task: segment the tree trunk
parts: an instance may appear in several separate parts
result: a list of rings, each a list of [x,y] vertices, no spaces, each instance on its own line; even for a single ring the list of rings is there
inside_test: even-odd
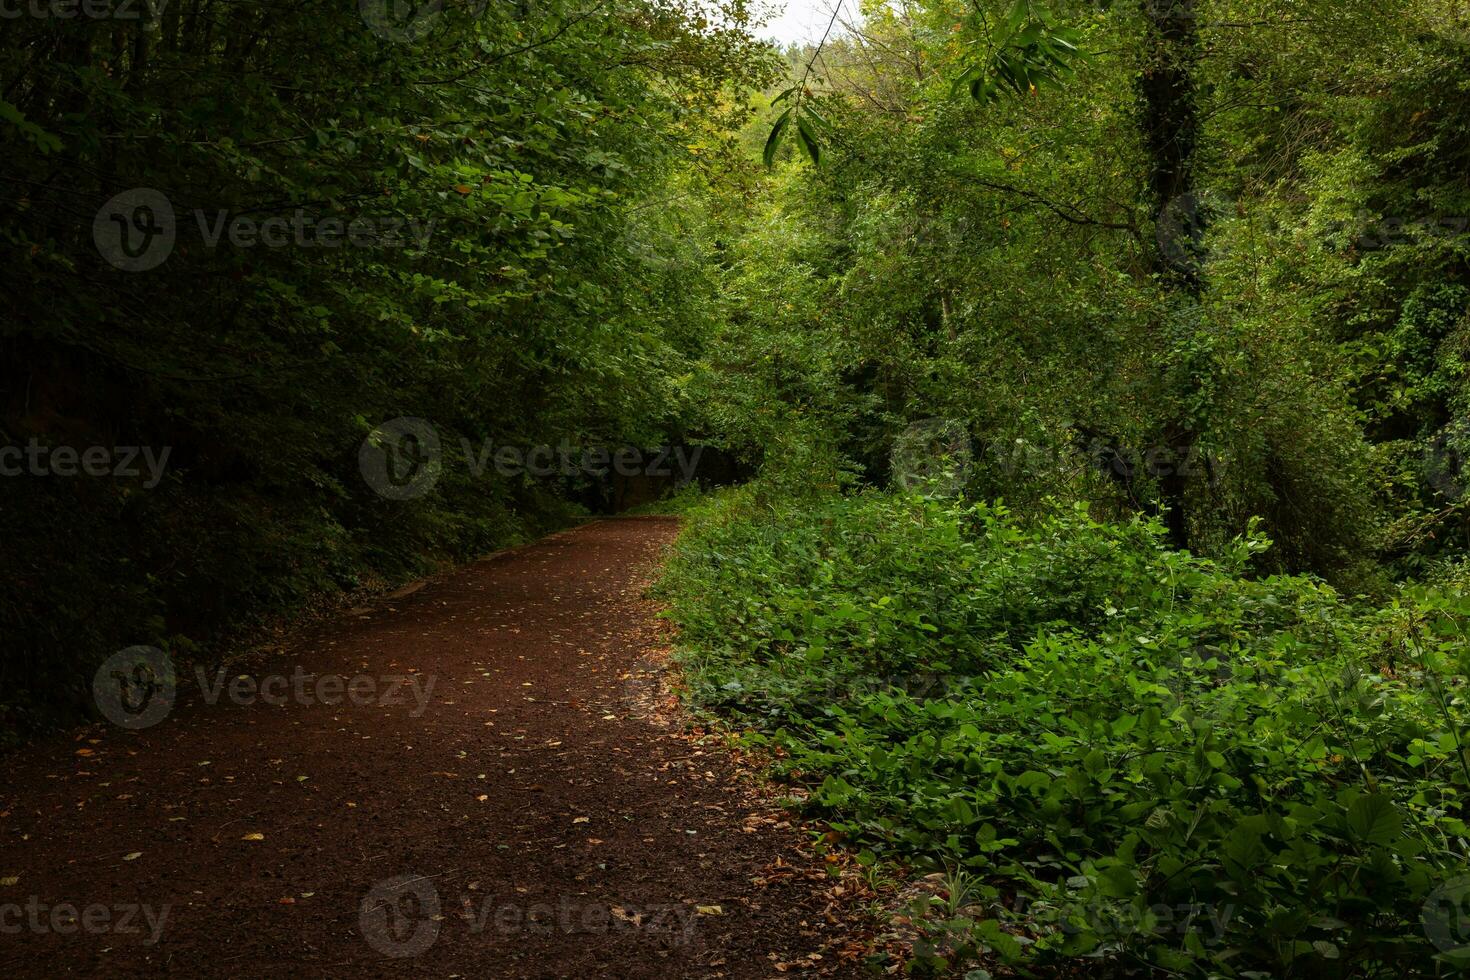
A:
[[[1143,0],[1148,25],[1145,46],[1146,61],[1140,82],[1143,136],[1148,153],[1150,203],[1158,221],[1163,223],[1171,211],[1191,216],[1190,233],[1197,235],[1206,216],[1198,206],[1193,159],[1199,136],[1199,121],[1193,74],[1200,54],[1194,0]],[[1187,549],[1190,541],[1187,501],[1188,478],[1183,461],[1191,456],[1198,434],[1191,419],[1175,418],[1161,426],[1161,439],[1168,452],[1162,455],[1171,462],[1158,475],[1161,502],[1166,509],[1165,522],[1172,545]],[[1180,305],[1192,305],[1200,297],[1202,286],[1197,254],[1189,247],[1168,248],[1162,232],[1155,235],[1152,265]],[[1167,324],[1158,324],[1161,332],[1173,329]]]

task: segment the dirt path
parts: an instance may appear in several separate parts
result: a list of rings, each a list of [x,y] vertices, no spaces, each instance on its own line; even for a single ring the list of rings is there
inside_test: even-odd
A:
[[[728,755],[662,726],[648,710],[656,684],[648,657],[664,636],[641,590],[676,526],[667,518],[601,521],[477,563],[304,635],[269,662],[234,666],[222,677],[179,672],[177,703],[160,723],[135,731],[104,723],[13,756],[0,796],[0,975],[639,977],[771,976],[812,970],[839,976],[861,976],[833,889],[805,847],[807,836],[752,799]]]

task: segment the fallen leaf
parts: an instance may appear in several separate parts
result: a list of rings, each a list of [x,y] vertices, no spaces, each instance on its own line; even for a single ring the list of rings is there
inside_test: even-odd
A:
[[[717,905],[700,905],[696,907],[698,914],[712,916],[723,915],[723,910],[721,906]]]

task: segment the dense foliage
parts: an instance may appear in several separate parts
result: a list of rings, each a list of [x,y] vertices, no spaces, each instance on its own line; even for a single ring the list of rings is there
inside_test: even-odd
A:
[[[1466,966],[1466,574],[1467,345],[1470,341],[1470,11],[1439,0],[1201,0],[955,3],[926,1],[873,6],[823,45],[792,52],[763,127],[746,138],[773,166],[721,278],[728,307],[699,375],[700,409],[763,469],[757,485],[698,512],[665,581],[695,702],[736,719],[867,861],[945,869],[945,900],[911,969],[1017,966],[1043,974],[1085,956],[1109,975],[1318,976],[1448,975]]]
[[[1167,549],[1157,522],[1098,523],[1080,509],[1060,509],[1026,526],[1003,508],[873,494],[789,506],[742,491],[703,509],[683,538],[663,584],[682,629],[692,697],[741,720],[790,777],[812,783],[811,803],[867,862],[900,857],[959,871],[951,878],[966,895],[918,966],[962,965],[973,957],[1043,966],[1071,956],[1105,957],[1109,976],[1151,969],[1202,976],[1380,976],[1393,969],[1427,976],[1464,962],[1457,890],[1444,920],[1437,904],[1464,879],[1470,836],[1464,817],[1470,778],[1463,677],[1470,665],[1470,602],[1457,590],[1412,590],[1384,608],[1356,607],[1318,579],[1244,574],[1270,544],[1256,532],[1237,540],[1217,562]]]
[[[771,54],[741,31],[742,11],[669,2],[487,4],[298,3],[254,5],[178,0],[151,17],[142,4],[120,5],[118,17],[6,17],[0,43],[0,132],[9,175],[1,184],[0,281],[8,306],[0,333],[0,444],[22,449],[147,447],[162,472],[76,479],[76,463],[6,475],[0,492],[2,705],[29,718],[85,693],[90,666],[126,644],[187,645],[371,575],[400,576],[436,557],[473,555],[563,519],[571,486],[469,471],[458,444],[660,446],[684,435],[679,378],[710,326],[712,283],[697,264],[676,268],[656,245],[662,199],[697,190],[730,152],[728,129],[748,112],[741,90],[770,78]],[[435,493],[414,502],[380,498],[358,472],[358,448],[373,428],[402,415],[430,421],[448,455]],[[153,267],[121,267],[104,248],[108,199],[140,189],[160,195],[175,214],[175,239]]]
[[[968,492],[1028,512],[1048,495],[1092,501],[1102,515],[1157,511],[1163,504],[1186,519],[1174,541],[1209,554],[1227,546],[1255,516],[1277,544],[1267,558],[1279,570],[1314,570],[1352,588],[1377,587],[1394,574],[1423,571],[1467,543],[1463,465],[1470,274],[1470,13],[1452,0],[1200,0],[1196,2],[903,3],[876,8],[820,49],[792,52],[790,70],[824,123],[820,168],[788,136],[731,256],[724,284],[732,315],[717,328],[707,409],[752,456],[789,468],[799,485],[813,472],[885,485],[893,442],[915,421],[937,416],[963,425],[974,448]],[[1083,52],[1055,82],[975,100],[961,84],[1002,40],[1018,9],[1057,25]],[[1154,131],[1158,79],[1169,77],[1192,108],[1192,152],[1163,162],[1190,175],[1176,194],[1160,196]],[[1182,55],[1159,41],[1157,19],[1176,11],[1194,42]],[[765,127],[748,138],[756,155]]]

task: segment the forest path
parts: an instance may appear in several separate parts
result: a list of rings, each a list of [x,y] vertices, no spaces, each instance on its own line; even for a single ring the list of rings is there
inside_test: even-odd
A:
[[[670,705],[657,680],[667,633],[642,592],[678,525],[671,517],[602,520],[472,564],[305,632],[266,660],[215,674],[179,671],[176,705],[161,722],[134,731],[105,722],[13,755],[0,797],[0,976],[60,975],[602,977],[751,977],[802,972],[858,977],[860,940],[841,914],[841,892],[807,848],[808,836],[755,796],[730,754],[662,721]]]

